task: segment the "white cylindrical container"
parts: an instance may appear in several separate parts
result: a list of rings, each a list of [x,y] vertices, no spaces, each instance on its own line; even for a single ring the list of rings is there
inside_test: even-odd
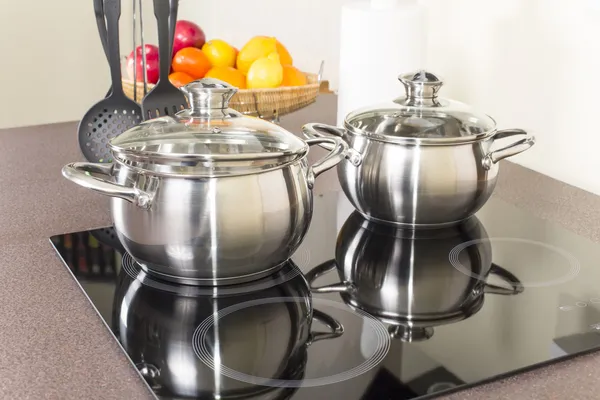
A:
[[[372,0],[355,2],[343,5],[341,16],[339,77],[337,124],[341,125],[347,113],[361,107],[391,100],[404,94],[404,88],[396,78],[400,74],[424,68],[427,42],[425,8],[415,0]]]

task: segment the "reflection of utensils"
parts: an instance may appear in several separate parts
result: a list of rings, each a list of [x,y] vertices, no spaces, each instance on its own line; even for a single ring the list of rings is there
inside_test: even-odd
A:
[[[75,267],[76,263],[74,258],[73,239],[73,234],[65,234],[64,239],[64,244],[65,256],[64,258],[67,265],[72,272],[75,273],[77,272]]]
[[[116,249],[119,251],[123,252],[124,250],[121,243],[118,238],[113,226],[104,228],[97,229],[90,231],[91,235],[95,237],[99,242]]]
[[[77,235],[77,265],[77,269],[78,273],[84,276],[89,275],[89,267],[87,247],[86,233],[82,232]]]
[[[88,233],[87,236],[88,242],[87,240],[87,245],[90,255],[91,265],[91,269],[92,275],[98,277],[102,275],[101,265],[99,244],[97,240],[96,240],[94,236]]]
[[[119,252],[118,254],[114,249],[104,245],[102,247],[103,251],[104,261],[104,276],[116,276],[115,261],[115,257],[118,257]]]

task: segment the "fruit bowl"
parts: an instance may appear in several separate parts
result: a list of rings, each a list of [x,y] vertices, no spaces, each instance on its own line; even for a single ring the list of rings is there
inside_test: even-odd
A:
[[[316,101],[320,88],[321,83],[318,74],[310,73],[304,73],[307,78],[307,84],[300,86],[291,86],[263,89],[242,89],[238,91],[230,101],[230,107],[244,114],[270,120],[277,120],[281,116],[295,111],[305,107]],[[134,99],[134,80],[123,80],[123,88],[125,93],[129,98]],[[137,103],[141,102],[144,91],[142,82],[138,82],[137,87]],[[147,90],[149,91],[155,86],[152,84],[147,84]]]

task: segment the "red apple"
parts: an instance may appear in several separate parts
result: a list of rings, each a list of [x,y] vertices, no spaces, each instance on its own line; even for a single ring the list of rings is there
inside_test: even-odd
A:
[[[206,38],[202,29],[196,24],[190,21],[182,20],[178,20],[176,24],[173,43],[173,57],[180,49],[187,47],[195,47],[200,48],[204,45]]]
[[[159,58],[158,47],[150,44],[145,44],[146,60],[146,74],[148,83],[157,84],[159,77]],[[137,75],[137,81],[143,82],[143,70],[142,47],[138,46],[136,49],[137,65],[136,71]],[[134,79],[134,55],[133,50],[127,58],[127,72],[130,79]]]

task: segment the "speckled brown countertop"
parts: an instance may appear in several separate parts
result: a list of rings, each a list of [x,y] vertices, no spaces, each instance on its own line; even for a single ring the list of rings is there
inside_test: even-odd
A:
[[[106,328],[55,253],[48,240],[50,235],[105,226],[110,223],[108,199],[78,187],[62,178],[59,170],[64,164],[81,159],[76,139],[76,123],[65,123],[52,125],[0,130],[0,275],[3,280],[0,294],[0,398],[23,399],[144,399],[152,397]],[[495,195],[526,209],[539,217],[553,220],[574,232],[600,243],[600,198],[510,163],[504,163]],[[561,398],[594,399],[600,391],[600,381],[595,378],[600,371],[600,354],[592,354],[455,394],[446,398],[457,399],[557,399]],[[335,96],[323,95],[316,104],[285,119],[283,125],[296,133],[303,122],[316,121],[332,123],[335,117]],[[317,190],[327,190],[336,180],[335,173],[330,171],[317,181]],[[316,159],[320,149],[310,155]]]

